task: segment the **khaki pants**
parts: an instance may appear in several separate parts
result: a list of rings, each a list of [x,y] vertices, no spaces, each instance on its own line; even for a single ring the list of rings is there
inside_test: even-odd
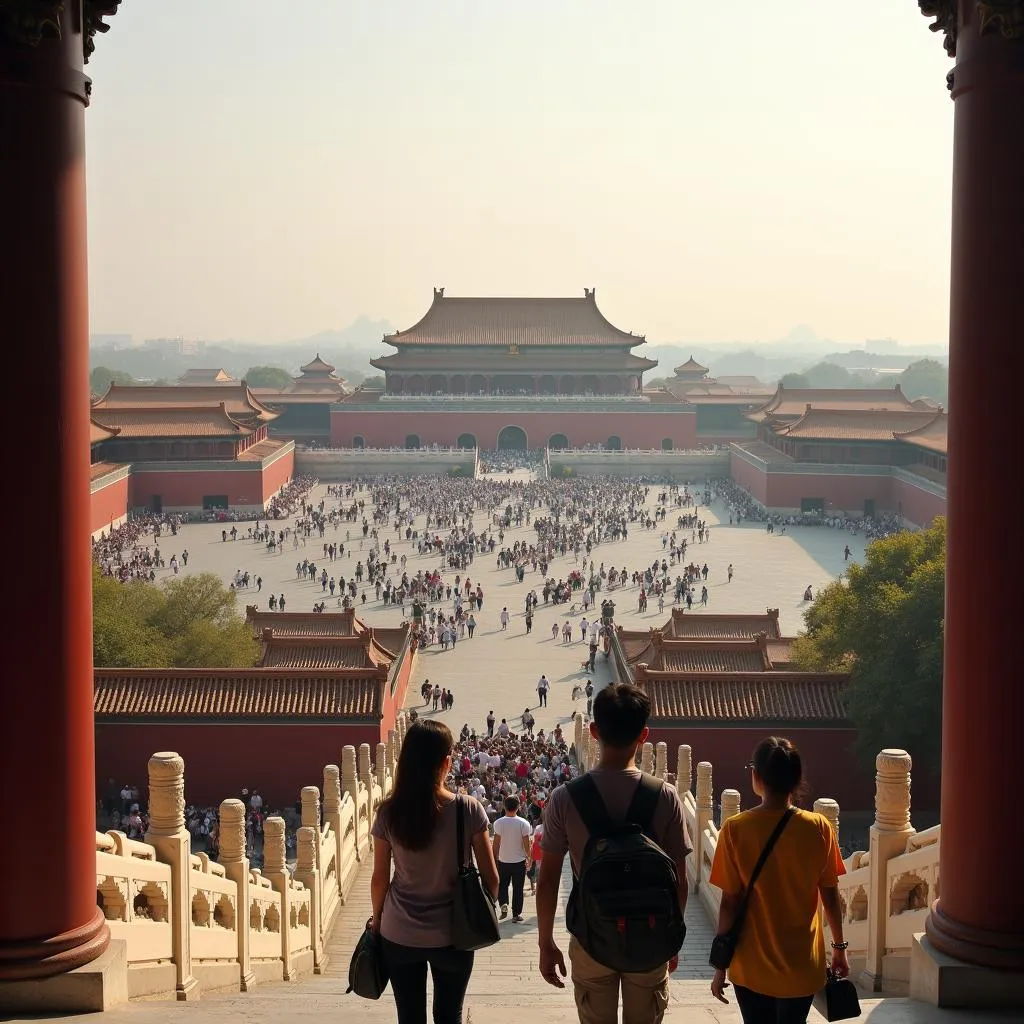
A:
[[[613,971],[592,959],[583,949],[574,937],[570,937],[568,949],[576,1003],[581,1024],[617,1024],[620,982],[623,1009],[622,1024],[660,1024],[668,1007],[668,963],[652,971],[641,973],[621,973]]]

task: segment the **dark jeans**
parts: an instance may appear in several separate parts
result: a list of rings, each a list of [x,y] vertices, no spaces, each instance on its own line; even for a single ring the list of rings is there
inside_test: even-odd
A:
[[[525,861],[514,863],[506,863],[498,860],[499,876],[499,887],[498,902],[500,906],[508,906],[508,892],[510,882],[512,889],[512,916],[521,916],[524,902]]]
[[[737,985],[734,989],[744,1024],[806,1024],[813,996],[793,998],[778,998],[757,993],[747,988]]]
[[[433,984],[433,1024],[461,1024],[463,1001],[472,971],[474,960],[474,952],[457,950],[453,947],[425,948],[405,946],[382,939],[382,948],[396,1004],[398,1024],[427,1024],[426,996],[426,976],[429,963]]]

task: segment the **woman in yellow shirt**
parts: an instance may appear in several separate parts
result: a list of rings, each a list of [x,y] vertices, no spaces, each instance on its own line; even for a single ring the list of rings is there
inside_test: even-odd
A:
[[[756,881],[729,970],[744,1024],[805,1024],[814,993],[824,986],[826,961],[818,908],[820,898],[832,936],[832,969],[844,978],[849,972],[837,883],[845,869],[831,823],[820,814],[794,809]],[[726,821],[720,832],[709,881],[723,890],[717,933],[723,934],[732,927],[750,876],[768,839],[804,787],[800,754],[789,740],[770,736],[757,746],[750,764],[752,786],[762,803]],[[716,998],[725,1003],[726,971],[716,970],[711,987]]]

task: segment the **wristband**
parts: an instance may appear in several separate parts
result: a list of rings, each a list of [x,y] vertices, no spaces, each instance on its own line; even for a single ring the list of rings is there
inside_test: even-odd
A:
[[[837,943],[835,942],[830,943],[833,950],[844,951],[848,949],[849,945],[849,941],[845,941]]]

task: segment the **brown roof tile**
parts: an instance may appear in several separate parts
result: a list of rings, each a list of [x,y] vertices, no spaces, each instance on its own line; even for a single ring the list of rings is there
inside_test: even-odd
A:
[[[897,439],[929,450],[943,455],[947,454],[948,440],[948,416],[940,407],[937,412],[932,413],[933,418],[921,426],[911,430],[901,432],[897,431],[895,435]]]
[[[704,366],[695,360],[692,354],[687,361],[674,369],[674,374],[687,374],[698,373],[707,374],[710,368]]]
[[[221,384],[156,386],[111,384],[107,393],[91,405],[94,413],[101,410],[141,410],[190,408],[195,409],[215,409],[223,404],[231,417],[241,422],[254,424],[268,422],[276,418],[278,414],[263,405],[243,382]]]
[[[261,666],[267,668],[318,669],[362,669],[372,673],[383,669],[385,674],[394,660],[394,655],[379,645],[370,633],[363,635],[315,638],[288,636],[276,636],[271,628],[264,630],[264,644]]]
[[[755,641],[699,642],[687,640],[669,640],[661,646],[660,657],[649,667],[675,674],[755,672],[768,670],[768,665],[764,650]]]
[[[768,609],[764,614],[729,614],[694,612],[673,607],[671,618],[664,628],[664,635],[669,638],[684,638],[705,640],[720,639],[752,639],[764,632],[771,640],[781,636],[778,609]]]
[[[261,461],[284,448],[289,442],[284,440],[268,438],[250,446],[237,456],[238,461]]]
[[[90,422],[90,444],[96,444],[116,436],[119,432],[118,428],[110,428],[99,423],[91,417]]]
[[[879,412],[910,410],[914,408],[898,386],[890,389],[867,389],[845,388],[823,389],[788,389],[780,385],[769,401],[749,414],[749,418],[758,421],[767,419],[786,420],[798,419],[805,414],[809,405],[817,409],[869,410]]]
[[[151,408],[107,408],[93,407],[93,418],[103,426],[116,428],[118,439],[155,438],[168,438],[243,437],[253,433],[253,427],[237,421],[229,415],[223,403],[218,407],[177,407],[163,406]]]
[[[732,722],[751,721],[796,723],[814,721],[842,722],[846,720],[846,711],[842,698],[845,676],[822,676],[794,673],[774,673],[741,679],[694,679],[644,678],[640,683],[651,699],[653,719]]]
[[[895,433],[912,431],[930,422],[935,414],[931,411],[923,411],[912,408],[896,411],[881,411],[861,409],[832,410],[809,407],[803,416],[788,424],[777,428],[776,433],[792,438],[841,440],[892,441]]]
[[[193,368],[186,371],[178,380],[179,385],[233,384],[238,383],[236,378],[231,375],[223,368]]]
[[[385,336],[385,342],[395,345],[547,346],[640,345],[645,339],[615,328],[598,310],[593,289],[586,289],[584,298],[534,298],[502,297],[460,298],[444,297],[444,289],[435,289],[433,303],[421,320],[408,330]]]
[[[288,669],[98,669],[94,673],[94,710],[98,717],[123,719],[144,718],[225,718],[270,719],[289,718],[324,719],[365,719],[379,716],[384,682],[379,678],[342,676],[332,671],[305,672]]]
[[[339,612],[314,613],[310,612],[277,612],[263,611],[254,606],[246,606],[246,621],[258,637],[270,627],[276,637],[335,637],[352,636],[369,628],[355,617],[354,609]]]
[[[91,464],[90,469],[90,481],[94,482],[99,479],[118,470],[125,468],[125,464],[101,462]]]

